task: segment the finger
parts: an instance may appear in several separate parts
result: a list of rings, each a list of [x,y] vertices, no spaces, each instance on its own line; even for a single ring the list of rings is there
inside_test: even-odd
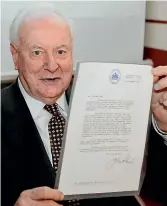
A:
[[[33,200],[51,200],[58,201],[63,200],[64,196],[63,193],[58,190],[47,187],[37,187],[39,188],[35,188],[30,190],[25,191],[26,194],[24,195],[29,195],[27,196]]]
[[[154,76],[154,83],[158,82],[159,78],[158,76]]]
[[[163,102],[164,106],[166,106],[167,108],[167,100]]]
[[[159,100],[161,99],[162,93],[163,92],[159,92],[153,91],[152,95],[151,104],[151,105],[153,108],[159,106]]]
[[[161,103],[165,105],[166,107],[167,105],[166,106],[167,99],[167,92],[165,92],[161,97],[159,101]]]
[[[167,88],[167,76],[161,79],[155,84],[154,85],[154,89],[157,90],[161,90]]]
[[[167,66],[160,66],[152,69],[152,74],[155,76],[166,76],[167,74]]]
[[[50,200],[45,200],[41,201],[32,201],[35,203],[31,205],[38,206],[64,206],[62,205],[57,203],[57,202]]]

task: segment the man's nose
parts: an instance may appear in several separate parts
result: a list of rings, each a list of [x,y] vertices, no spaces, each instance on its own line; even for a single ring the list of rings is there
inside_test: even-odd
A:
[[[51,54],[47,55],[47,58],[45,60],[45,66],[46,64],[45,68],[49,71],[52,72],[52,73],[56,71],[59,66],[58,67],[58,63],[57,60],[55,56]]]

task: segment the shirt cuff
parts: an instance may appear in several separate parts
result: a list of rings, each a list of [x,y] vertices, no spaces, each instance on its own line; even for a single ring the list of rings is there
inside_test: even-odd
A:
[[[162,137],[163,137],[164,141],[164,142],[167,146],[167,132],[162,131],[157,124],[157,123],[153,115],[152,116],[152,120],[153,126],[156,132]]]

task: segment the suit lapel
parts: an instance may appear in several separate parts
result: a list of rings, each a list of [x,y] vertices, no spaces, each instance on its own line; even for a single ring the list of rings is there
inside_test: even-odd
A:
[[[72,89],[73,81],[74,76],[73,76],[69,86],[65,93],[67,102],[68,106],[70,102],[71,93]]]
[[[46,166],[53,172],[53,168],[48,156],[41,138],[37,128],[33,119],[26,103],[22,95],[18,86],[18,82],[17,81],[11,86],[13,97],[12,101],[13,103],[13,107],[11,108],[13,120],[11,120],[10,124],[12,124],[12,122],[17,122],[17,126],[13,129],[18,137],[23,137],[22,141],[24,142],[25,150],[30,151],[26,154],[30,157],[27,157],[28,159],[31,157],[34,160],[38,161],[39,157],[40,159],[42,158]]]

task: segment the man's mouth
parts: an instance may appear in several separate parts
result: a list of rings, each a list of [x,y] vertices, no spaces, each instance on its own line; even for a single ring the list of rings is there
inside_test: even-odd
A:
[[[40,79],[43,80],[45,82],[56,82],[61,79],[58,77],[52,77],[50,78],[44,78]]]

